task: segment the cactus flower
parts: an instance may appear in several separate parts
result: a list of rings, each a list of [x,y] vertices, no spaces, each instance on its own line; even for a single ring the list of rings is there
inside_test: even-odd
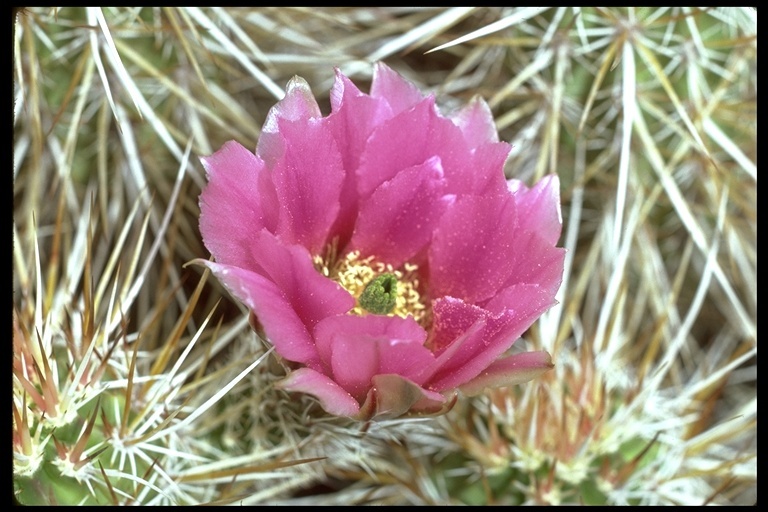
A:
[[[557,175],[546,176],[531,188],[504,175],[503,167],[511,146],[499,140],[489,107],[478,96],[451,117],[440,114],[433,95],[423,95],[416,86],[380,62],[375,68],[370,93],[363,93],[338,69],[331,93],[331,114],[323,116],[306,80],[295,76],[287,85],[285,97],[269,111],[254,153],[233,140],[202,160],[209,180],[200,197],[200,228],[204,243],[216,261],[203,262],[229,291],[250,310],[252,321],[284,362],[289,374],[278,384],[282,389],[314,395],[328,413],[362,419],[396,417],[407,413],[434,414],[449,409],[459,391],[472,395],[486,388],[526,382],[553,367],[547,352],[509,352],[513,344],[554,301],[562,279],[564,249],[556,247],[562,226]]]

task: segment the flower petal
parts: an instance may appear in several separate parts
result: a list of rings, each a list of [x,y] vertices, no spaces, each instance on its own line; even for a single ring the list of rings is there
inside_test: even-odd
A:
[[[384,374],[374,376],[372,380],[373,384],[356,418],[363,420],[368,420],[374,417],[378,419],[396,418],[408,412],[414,412],[424,414],[433,414],[439,412],[447,405],[452,405],[442,394],[425,389],[408,379],[396,374]]]
[[[433,352],[437,355],[436,363],[429,371],[428,385],[430,389],[443,390],[452,388],[475,377],[497,357],[511,346],[515,339],[505,336],[512,320],[502,313],[496,316],[481,308],[452,297],[443,297],[434,301],[433,306],[434,321],[432,347]]]
[[[462,166],[466,169],[472,169],[473,172],[452,172],[447,176],[449,184],[448,190],[453,193],[460,194],[489,195],[498,195],[504,192],[507,185],[503,169],[511,148],[509,144],[502,142],[495,143],[485,143],[478,146],[458,160],[457,167]]]
[[[472,396],[480,394],[487,388],[492,388],[515,385],[527,382],[540,376],[554,367],[550,354],[542,350],[515,354],[495,361],[479,375],[459,388],[465,395]]]
[[[292,142],[286,145],[284,155],[275,164],[273,170],[273,179],[280,207],[277,231],[287,242],[303,245],[315,254],[321,253],[325,247],[331,227],[336,219],[340,207],[339,198],[344,177],[344,171],[335,141],[326,123],[318,120],[280,121],[280,135]]]
[[[352,248],[360,250],[362,254],[373,255],[397,268],[402,264],[409,260],[427,245],[440,218],[448,206],[453,203],[454,196],[446,196],[442,193],[446,186],[439,157],[433,157],[422,164],[403,170],[392,179],[381,184],[361,207],[357,223],[350,243]]]
[[[285,97],[272,107],[268,113],[257,144],[257,153],[271,169],[282,155],[285,149],[285,137],[280,132],[280,120],[294,121],[320,118],[322,114],[307,82],[302,77],[294,76],[287,84]]]
[[[485,309],[451,297],[436,299],[433,309],[434,317],[433,350],[437,356],[436,367],[426,383],[431,389],[444,390],[464,384],[477,376],[504,352],[510,348],[541,314],[555,303],[551,292],[541,286],[520,284],[506,289],[493,299],[492,307]]]
[[[360,165],[357,171],[359,197],[363,200],[367,199],[379,185],[389,180],[402,170],[422,163],[428,158],[437,154],[428,147],[430,145],[428,135],[435,116],[434,98],[430,97],[410,109],[401,113],[381,124],[374,130],[368,140],[360,159]]]
[[[276,198],[270,175],[259,157],[235,141],[229,141],[215,153],[201,159],[207,173],[208,183],[200,195],[200,229],[205,246],[215,255],[218,262],[223,264],[247,267],[251,264],[251,247],[255,235],[263,228],[273,230],[277,222]]]
[[[511,254],[507,264],[510,270],[510,278],[503,284],[502,289],[518,284],[534,284],[547,292],[551,298],[557,293],[562,281],[565,249],[554,247],[549,243],[540,238],[537,234],[529,232],[521,232],[515,239],[517,250]]]
[[[330,237],[338,237],[340,247],[346,245],[353,230],[358,208],[357,180],[356,173],[364,147],[370,135],[377,125],[392,117],[391,109],[385,100],[373,98],[360,92],[356,86],[337,69],[335,82],[331,92],[332,113],[327,118],[330,130],[335,138],[345,172],[344,180],[341,187],[339,214]]]
[[[525,219],[525,229],[535,233],[545,241],[552,245],[556,243],[560,237],[562,226],[562,217],[560,205],[559,179],[557,175],[551,174],[543,178],[530,189],[521,181],[512,179],[508,181],[508,187],[515,197],[519,218]]]
[[[488,142],[494,143],[499,142],[498,134],[492,113],[486,102],[479,96],[474,96],[469,103],[456,114],[452,118],[454,122],[461,130],[470,147],[476,147]]]
[[[331,100],[332,112],[328,119],[342,154],[342,158],[346,169],[356,169],[365,143],[375,127],[394,116],[387,100],[372,97],[364,94],[345,76],[337,68],[335,82],[331,91]]]
[[[362,401],[370,389],[374,374],[395,373],[409,378],[417,374],[424,365],[430,365],[435,361],[432,353],[423,345],[428,333],[410,317],[404,318],[396,316],[368,315],[364,316],[340,315],[327,318],[318,324],[315,330],[315,337],[319,354],[325,367],[329,368],[335,381],[353,396]]]
[[[440,115],[435,106],[433,97],[429,96],[411,108],[380,124],[371,134],[360,160],[360,166],[357,171],[358,189],[361,199],[365,199],[382,183],[390,179],[403,169],[418,165],[435,156],[440,158],[448,185],[447,192],[453,194],[482,193],[488,190],[498,194],[508,193],[503,172],[503,165],[510,148],[507,143],[486,143],[473,150],[458,127],[451,120]]]
[[[528,329],[539,316],[557,303],[553,296],[558,289],[538,284],[516,283],[502,290],[486,304],[485,308],[492,314],[499,314],[505,312],[512,312],[520,328],[518,336]]]
[[[254,260],[258,263],[257,271],[275,283],[310,333],[314,330],[316,324],[325,318],[348,312],[355,304],[355,299],[340,285],[319,273],[314,267],[311,256],[305,247],[297,245],[287,245],[266,230],[262,230],[255,239],[252,247]],[[278,351],[284,357],[289,357],[281,352],[280,340],[272,339]]]
[[[386,100],[395,115],[412,107],[421,101],[424,97],[417,87],[409,81],[383,63],[379,62],[375,65],[373,76],[370,95],[374,98]]]
[[[470,303],[477,303],[492,297],[510,277],[513,269],[508,259],[517,251],[515,206],[511,195],[501,196],[462,196],[442,217],[435,232],[429,251],[429,268],[432,297],[452,296]]]
[[[281,356],[289,360],[306,364],[309,366],[319,368],[319,358],[316,348],[304,322],[300,319],[291,303],[281,289],[273,282],[255,272],[240,268],[201,260],[200,262],[208,267],[232,295],[236,297],[255,313],[263,327],[265,333]]]
[[[316,396],[324,410],[330,414],[340,416],[355,416],[360,410],[359,403],[348,393],[330,378],[318,372],[308,368],[301,368],[292,372],[284,379],[277,383],[276,387],[289,391],[300,392]]]

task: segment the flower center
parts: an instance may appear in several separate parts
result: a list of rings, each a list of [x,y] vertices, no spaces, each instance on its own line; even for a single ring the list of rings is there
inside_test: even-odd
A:
[[[363,258],[359,251],[353,251],[340,258],[336,258],[335,247],[332,243],[326,251],[325,256],[315,255],[313,261],[316,269],[325,276],[339,283],[357,299],[357,305],[350,311],[355,315],[364,315],[368,313],[381,314],[394,314],[404,318],[409,314],[425,328],[431,315],[422,298],[417,265],[406,263],[396,270],[389,264],[378,261],[372,256]]]
[[[391,312],[396,304],[397,298],[397,279],[395,275],[390,273],[383,273],[368,282],[358,300],[359,306],[365,310],[375,314],[387,314]]]

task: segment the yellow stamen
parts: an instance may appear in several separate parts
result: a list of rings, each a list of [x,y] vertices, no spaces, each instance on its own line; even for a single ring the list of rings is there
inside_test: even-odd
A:
[[[331,243],[327,248],[324,256],[315,255],[313,259],[315,267],[321,274],[337,282],[358,299],[368,283],[378,276],[384,273],[392,273],[397,279],[397,291],[396,302],[391,314],[400,316],[404,318],[409,314],[425,328],[429,322],[429,310],[422,299],[417,265],[406,263],[396,270],[392,265],[378,261],[372,256],[362,258],[359,251],[353,251],[338,259],[336,245]],[[359,304],[350,312],[357,315],[369,314]]]

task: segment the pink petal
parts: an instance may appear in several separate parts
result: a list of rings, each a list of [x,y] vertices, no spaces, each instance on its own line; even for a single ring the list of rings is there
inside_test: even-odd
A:
[[[337,383],[359,401],[363,400],[371,385],[371,378],[378,373],[379,364],[379,355],[378,344],[375,340],[365,339],[352,339],[343,335],[333,339],[331,346],[331,367],[333,379]]]
[[[204,243],[219,263],[244,267],[249,266],[251,262],[250,249],[256,234],[263,228],[274,229],[277,221],[276,208],[276,198],[270,175],[265,169],[264,163],[254,154],[235,141],[228,141],[222,148],[212,155],[201,159],[206,171],[209,182],[202,192],[200,198],[200,229]]]
[[[390,68],[382,62],[377,62],[374,69],[373,77],[371,87],[371,97],[386,100],[390,106],[395,115],[410,108],[423,100],[423,95],[415,85]]]
[[[359,90],[359,89],[338,67],[334,67],[335,78],[330,93],[330,100],[332,113],[338,112],[342,107],[343,104],[351,98],[367,96]]]
[[[335,221],[340,208],[339,198],[345,173],[334,138],[326,122],[318,120],[280,121],[280,136],[291,142],[286,144],[284,154],[275,164],[273,170],[273,179],[280,207],[277,231],[288,243],[302,244],[315,254],[321,253],[325,247],[331,227]]]
[[[439,298],[433,301],[433,325],[430,340],[430,346],[433,353],[439,357],[438,361],[444,364],[445,360],[445,352],[449,351],[450,358],[463,343],[454,343],[459,339],[465,338],[483,330],[485,326],[486,321],[491,315],[487,310],[459,299],[447,296]]]
[[[368,138],[376,126],[394,116],[387,102],[362,94],[351,81],[337,70],[335,82],[331,92],[332,113],[328,117],[330,128],[337,142],[342,158],[345,169],[354,171],[358,166],[361,153]]]
[[[306,364],[313,367],[319,367],[319,357],[313,341],[304,323],[299,317],[282,290],[273,282],[254,272],[240,268],[206,261],[200,261],[209,268],[230,293],[241,301],[257,315],[266,335],[275,346],[278,353],[286,359]]]
[[[529,189],[520,180],[508,180],[508,187],[515,197],[519,219],[525,219],[524,229],[534,233],[553,246],[559,239],[562,226],[562,218],[560,206],[559,177],[554,174],[543,177],[534,187]]]
[[[368,420],[374,417],[378,419],[396,418],[410,411],[429,414],[439,412],[446,404],[447,400],[442,394],[425,389],[400,375],[391,374],[373,376],[373,386],[367,395],[357,417],[362,420]]]
[[[327,376],[308,368],[301,368],[292,372],[284,379],[278,382],[276,387],[289,391],[305,393],[316,397],[325,411],[332,415],[343,416],[355,416],[360,410],[359,404],[353,397]]]
[[[485,305],[485,309],[494,314],[499,314],[503,312],[511,312],[520,327],[520,331],[518,336],[528,329],[539,316],[557,303],[554,297],[557,290],[547,286],[536,284],[517,283],[510,286],[501,291]]]
[[[360,167],[357,171],[358,189],[361,198],[365,199],[380,185],[393,177],[402,170],[420,164],[433,157],[439,157],[449,186],[448,193],[468,193],[463,187],[468,183],[480,183],[484,185],[489,180],[487,162],[475,161],[460,129],[448,119],[439,115],[435,106],[434,98],[430,96],[410,109],[403,112],[379,125],[371,135],[360,159]],[[503,171],[500,166],[492,170],[499,175],[503,184]],[[480,167],[471,167],[477,163]]]
[[[510,277],[514,269],[510,264],[510,257],[516,253],[518,244],[516,237],[516,211],[511,195],[501,196],[460,196],[456,202],[442,217],[435,232],[429,251],[429,268],[432,297],[452,296],[470,303],[477,303],[492,297]]]
[[[459,388],[465,395],[472,396],[480,394],[487,388],[494,388],[504,386],[511,386],[527,382],[540,376],[554,367],[550,355],[542,350],[532,352],[525,352],[509,356],[495,361],[479,375]]]
[[[503,172],[503,166],[510,147],[505,143],[486,143],[473,150],[469,145],[459,127],[450,120],[438,114],[433,97],[428,97],[413,107],[380,124],[372,133],[364,149],[357,172],[359,194],[362,199],[366,198],[382,183],[390,179],[403,169],[418,165],[435,156],[440,158],[448,185],[447,194],[484,193],[488,190],[500,194],[508,194]]]
[[[319,273],[314,267],[311,256],[305,247],[297,245],[287,245],[264,229],[255,239],[252,248],[254,260],[258,261],[258,268],[254,269],[273,282],[277,286],[309,332],[313,332],[315,325],[325,318],[345,313],[355,306],[355,299],[343,287]],[[277,350],[284,357],[289,357],[282,353],[281,344],[286,341],[272,338]],[[263,319],[260,315],[259,319],[263,324]]]
[[[397,268],[415,255],[427,245],[438,222],[447,207],[453,203],[454,196],[445,196],[443,192],[445,185],[441,163],[438,157],[433,157],[422,164],[403,170],[392,179],[381,184],[361,207],[355,229],[350,243],[353,249],[359,249],[364,255],[373,255]]]
[[[512,285],[526,283],[535,284],[545,290],[552,297],[557,293],[562,280],[565,249],[554,247],[534,233],[528,232],[518,232],[516,239],[516,250],[511,254],[507,264],[511,270],[509,278],[501,288],[507,288]]]
[[[320,118],[322,115],[318,105],[307,82],[301,77],[295,76],[287,84],[285,97],[269,110],[257,144],[257,154],[265,161],[270,169],[283,154],[284,150],[284,135],[280,134],[280,120],[294,121]]]
[[[427,383],[430,389],[442,390],[451,389],[474,378],[502,353],[512,345],[516,338],[507,336],[507,332],[514,327],[511,317],[503,313],[495,316],[483,309],[451,297],[443,297],[433,302],[434,330],[433,350],[438,356]]]
[[[280,118],[293,121],[298,120],[304,120],[312,118],[318,118],[322,116],[320,109],[308,83],[301,77],[295,76],[291,78],[286,86],[286,96],[274,106],[270,111],[267,116],[264,127],[261,129],[271,132],[273,128],[278,128],[274,123],[276,118]]]
[[[380,184],[392,178],[402,170],[422,163],[437,153],[430,151],[429,131],[435,115],[434,98],[427,98],[409,110],[401,113],[381,124],[375,129],[369,138],[360,160],[360,166],[357,171],[358,191],[361,199],[367,199]]]
[[[471,147],[476,147],[489,142],[495,143],[499,142],[498,134],[492,113],[485,100],[478,96],[474,96],[471,101],[456,114],[452,118],[455,124],[460,128],[466,139]]]
[[[454,167],[468,169],[472,169],[472,172],[453,172],[448,175],[449,191],[456,194],[497,195],[504,193],[507,185],[503,169],[510,151],[510,145],[504,142],[483,143],[461,158],[455,157],[457,161]]]
[[[345,171],[344,180],[341,189],[339,213],[331,235],[339,238],[340,248],[347,243],[352,232],[357,214],[358,200],[356,170],[359,166],[360,158],[367,140],[376,126],[393,115],[387,101],[373,98],[360,92],[354,84],[337,69],[335,82],[331,92],[332,113],[327,118],[328,125],[336,141]]]
[[[318,352],[326,368],[330,368],[335,381],[357,399],[362,400],[370,389],[373,375],[385,373],[396,373],[407,378],[415,375],[425,365],[433,364],[434,360],[432,353],[423,346],[427,333],[410,317],[371,315],[362,316],[348,315],[341,315],[327,318],[318,324],[315,330],[315,336]]]
[[[438,355],[436,369],[429,379],[428,384],[431,389],[443,390],[457,387],[476,377],[513,344],[532,324],[540,315],[555,303],[550,291],[536,285],[516,285],[505,290],[494,298],[488,309],[481,308],[451,297],[446,297],[434,301],[433,312],[435,316],[433,350]]]

